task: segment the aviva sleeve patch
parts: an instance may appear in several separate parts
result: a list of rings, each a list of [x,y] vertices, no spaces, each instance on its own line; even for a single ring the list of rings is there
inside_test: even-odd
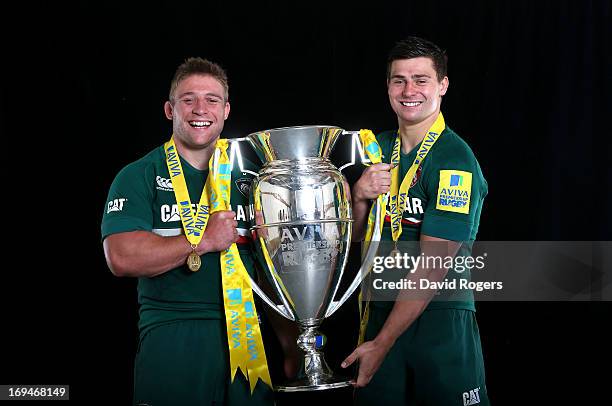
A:
[[[436,205],[436,209],[441,210],[466,214],[469,214],[472,180],[472,173],[470,172],[455,170],[440,170],[440,174]]]

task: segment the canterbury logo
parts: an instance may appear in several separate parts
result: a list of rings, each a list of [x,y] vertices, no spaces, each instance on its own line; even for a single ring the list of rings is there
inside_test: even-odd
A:
[[[173,191],[173,188],[172,183],[170,179],[163,178],[157,175],[156,180],[157,186],[155,187],[159,190],[168,191]]]

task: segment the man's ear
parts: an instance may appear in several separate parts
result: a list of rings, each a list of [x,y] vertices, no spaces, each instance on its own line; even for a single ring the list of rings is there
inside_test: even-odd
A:
[[[441,84],[440,96],[443,96],[447,92],[449,84],[449,80],[447,76],[446,76],[442,79]]]
[[[225,121],[228,117],[230,112],[230,105],[229,101],[227,101],[225,107],[224,119]]]
[[[167,119],[172,120],[173,118],[173,108],[172,104],[168,101],[166,101],[164,105],[164,112]]]

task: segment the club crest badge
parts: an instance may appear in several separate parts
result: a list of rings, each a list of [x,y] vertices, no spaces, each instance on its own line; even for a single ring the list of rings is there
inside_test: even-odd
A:
[[[249,197],[250,189],[251,191],[252,180],[249,178],[240,178],[235,180],[235,183],[237,188],[245,197]]]
[[[422,170],[422,166],[420,165],[417,170],[412,180],[410,187],[411,188],[415,186],[419,180],[421,176]]]

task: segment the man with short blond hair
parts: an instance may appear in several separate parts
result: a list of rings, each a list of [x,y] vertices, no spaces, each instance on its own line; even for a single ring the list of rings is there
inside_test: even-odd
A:
[[[272,405],[273,401],[272,389],[257,380],[252,395],[243,371],[237,373],[232,384],[230,377],[220,257],[232,244],[237,243],[239,255],[248,273],[254,276],[253,260],[248,244],[248,198],[237,182],[249,182],[253,176],[237,168],[232,173],[230,210],[208,211],[209,203],[203,204],[201,199],[212,199],[208,189],[209,163],[230,111],[227,74],[218,64],[199,58],[189,58],[178,68],[172,81],[169,99],[164,105],[165,116],[174,123],[171,140],[121,170],[111,186],[102,223],[102,237],[107,263],[114,275],[138,278],[139,327],[139,341],[134,370],[134,404],[154,406],[228,404]],[[202,233],[182,220],[190,208],[197,221],[208,218]],[[245,161],[245,168],[256,171],[254,164]],[[179,187],[184,191],[184,199],[179,197]],[[192,241],[194,234],[201,238]]]

